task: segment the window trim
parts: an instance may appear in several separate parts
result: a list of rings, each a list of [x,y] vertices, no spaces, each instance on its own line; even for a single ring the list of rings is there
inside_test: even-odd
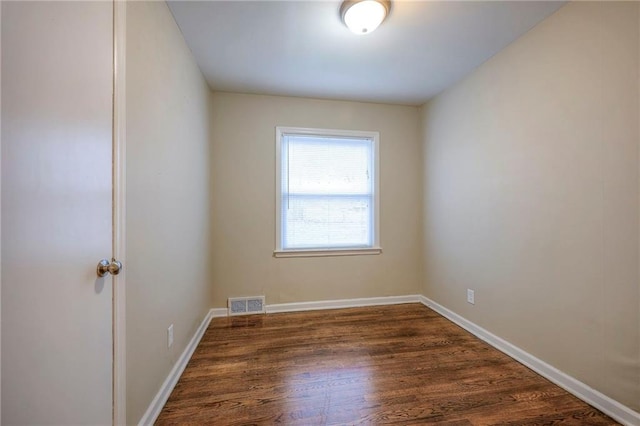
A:
[[[364,131],[310,128],[276,126],[276,179],[275,183],[276,203],[275,208],[276,212],[275,243],[274,257],[315,257],[338,256],[369,255],[382,254],[382,249],[380,245],[380,178],[379,151],[379,131]],[[363,247],[315,249],[283,249],[281,236],[282,222],[281,208],[282,204],[282,166],[281,161],[282,137],[286,135],[302,135],[332,137],[342,138],[347,137],[371,139],[373,145],[374,183],[374,203],[373,210],[374,219],[373,230],[374,234],[373,245],[369,247]]]

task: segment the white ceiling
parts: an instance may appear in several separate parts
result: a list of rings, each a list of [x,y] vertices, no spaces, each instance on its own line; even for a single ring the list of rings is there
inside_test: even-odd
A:
[[[460,79],[562,6],[564,2],[528,1],[418,1],[394,0],[387,20],[373,33],[361,36],[351,33],[342,23],[339,16],[340,1],[168,1],[169,6],[212,90],[223,91],[419,105]]]

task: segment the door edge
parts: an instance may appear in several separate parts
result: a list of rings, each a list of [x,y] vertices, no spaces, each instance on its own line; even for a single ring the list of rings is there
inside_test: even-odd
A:
[[[120,275],[113,276],[113,388],[112,397],[113,415],[112,419],[114,425],[126,425],[126,289],[125,285],[126,277],[126,250],[125,226],[126,212],[125,207],[126,175],[126,66],[126,0],[113,0],[113,127],[112,131],[113,145],[113,256],[125,265]]]

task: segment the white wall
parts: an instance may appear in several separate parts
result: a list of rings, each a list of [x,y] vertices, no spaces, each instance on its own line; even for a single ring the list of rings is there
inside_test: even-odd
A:
[[[424,144],[424,235],[425,293],[428,297],[635,410],[640,410],[640,364],[639,211],[638,4],[633,2],[571,2],[479,68],[467,78],[431,101],[423,110]],[[475,289],[475,305],[466,304],[466,288]]]
[[[126,277],[127,295],[127,423],[134,424],[138,422],[210,307],[211,282],[209,275],[210,248],[209,244],[210,226],[209,199],[210,190],[209,121],[210,92],[165,2],[128,2],[127,7],[126,109],[127,135],[126,205],[127,247]],[[167,327],[173,323],[175,342],[171,348],[167,349]]]
[[[266,295],[267,304],[349,298],[417,294],[421,285],[420,249],[421,209],[421,155],[418,108],[413,107],[268,96],[214,93],[211,121],[213,128],[211,165],[212,171],[212,278],[215,307],[226,307],[226,298],[234,296]],[[274,258],[275,240],[275,126],[286,126],[375,131],[380,131],[381,229],[382,255],[301,258]]]

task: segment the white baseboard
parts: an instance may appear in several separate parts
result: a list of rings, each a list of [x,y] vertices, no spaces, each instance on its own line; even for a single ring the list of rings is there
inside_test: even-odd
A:
[[[626,426],[640,426],[640,414],[561,371],[497,336],[448,309],[424,296],[419,296],[420,302],[464,329],[547,379]]]
[[[212,318],[223,317],[229,316],[228,315],[228,309],[226,308],[212,308],[210,312],[212,316]]]
[[[196,331],[196,332],[177,361],[141,419],[137,425],[153,425],[161,412],[161,411],[178,381],[205,332],[212,318],[218,316],[226,316],[228,310],[224,309],[211,309],[207,314]]]
[[[334,300],[319,301],[307,302],[289,303],[266,305],[266,313],[276,313],[331,309],[357,307],[383,305],[387,305],[409,303],[419,303],[421,295],[406,295],[404,296],[390,296],[384,297],[362,298]]]

